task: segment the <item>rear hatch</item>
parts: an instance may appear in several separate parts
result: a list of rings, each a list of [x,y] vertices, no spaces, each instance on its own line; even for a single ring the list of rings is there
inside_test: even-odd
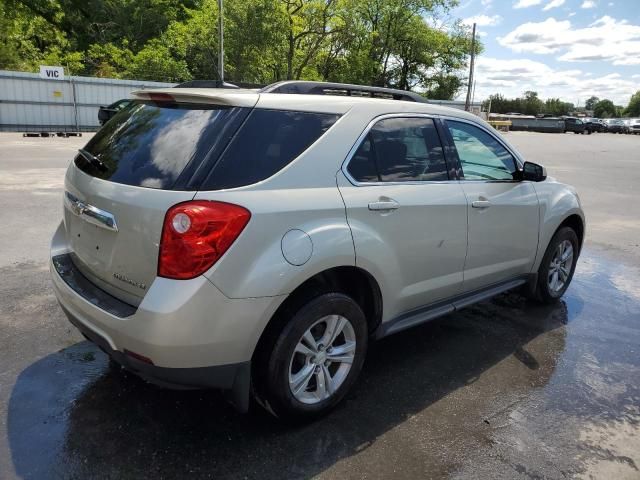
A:
[[[168,90],[134,92],[138,99],[107,122],[78,154],[68,169],[65,182],[65,228],[74,263],[89,279],[114,296],[130,304],[138,305],[157,275],[158,250],[165,214],[172,205],[193,199],[199,184],[206,173],[210,159],[218,157],[257,101],[258,95],[251,91],[229,93],[212,89],[205,91],[188,89],[178,92]]]

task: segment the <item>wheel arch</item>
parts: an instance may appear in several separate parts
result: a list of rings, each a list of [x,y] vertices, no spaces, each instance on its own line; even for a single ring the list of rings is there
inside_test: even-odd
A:
[[[572,228],[575,232],[578,238],[579,242],[579,249],[581,250],[583,245],[584,239],[585,228],[583,219],[579,215],[574,213],[565,218],[560,224],[554,233],[554,235],[562,228],[567,227]]]
[[[307,302],[316,297],[329,292],[338,292],[343,293],[353,298],[363,311],[367,320],[370,334],[374,334],[381,322],[382,316],[382,296],[380,286],[374,277],[368,271],[356,266],[337,266],[319,272],[307,279],[294,289],[280,305],[267,323],[257,343],[253,354],[254,358],[277,337],[287,320],[288,314],[295,311]]]

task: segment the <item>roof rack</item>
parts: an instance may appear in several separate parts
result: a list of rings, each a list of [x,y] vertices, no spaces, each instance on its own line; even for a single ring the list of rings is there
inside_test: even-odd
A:
[[[233,89],[240,88],[236,85],[225,82],[222,82],[218,80],[193,80],[181,83],[174,86],[174,88],[228,88]]]
[[[413,92],[396,89],[349,84],[311,81],[298,81],[292,80],[278,82],[268,85],[260,90],[261,93],[307,94],[318,95],[333,95],[369,98],[389,99],[425,103],[429,103],[425,97]]]
[[[265,84],[261,84],[246,82],[237,82],[231,83],[225,82],[221,82],[218,80],[192,80],[190,81],[184,82],[177,85],[173,88],[217,88],[236,89],[240,88],[251,89],[263,88]]]

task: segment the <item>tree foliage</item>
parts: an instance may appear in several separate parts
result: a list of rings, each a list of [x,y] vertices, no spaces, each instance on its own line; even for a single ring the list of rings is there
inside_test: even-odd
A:
[[[610,118],[618,116],[616,108],[612,101],[607,99],[604,99],[597,102],[594,107],[594,115],[599,118]]]
[[[535,115],[546,114],[556,116],[567,115],[575,109],[573,103],[564,102],[558,98],[550,98],[543,102],[538,96],[538,93],[533,91],[527,91],[520,97],[513,99],[507,99],[499,94],[490,95],[491,107],[491,112],[498,113],[520,113],[530,115]],[[489,99],[485,103],[485,108],[489,107]]]
[[[585,105],[585,109],[588,110],[593,110],[595,106],[600,100],[597,96],[591,96],[590,98],[586,100]]]
[[[434,18],[442,18],[459,0],[244,0],[225,2],[225,71],[227,79],[255,83],[266,83],[286,79],[305,79],[335,81],[414,89],[434,98],[452,98],[464,86],[471,41],[470,29],[455,19],[443,26],[435,26]],[[218,78],[218,9],[217,0],[0,0],[0,68],[35,71],[42,63],[67,65],[73,74],[169,81]],[[476,42],[476,53],[482,52],[482,43]]]
[[[640,117],[640,89],[634,94],[632,95],[629,103],[624,113],[627,117]]]

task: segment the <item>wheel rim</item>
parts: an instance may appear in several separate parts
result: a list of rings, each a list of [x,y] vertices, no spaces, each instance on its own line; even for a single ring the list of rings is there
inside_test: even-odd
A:
[[[551,292],[556,294],[562,290],[568,282],[573,264],[573,246],[569,240],[563,240],[557,247],[551,261],[548,272],[548,285]]]
[[[356,338],[354,328],[347,318],[340,315],[329,315],[318,320],[304,333],[298,342],[291,357],[289,367],[289,384],[291,392],[296,399],[305,404],[314,404],[322,401],[332,396],[345,380],[354,361],[356,349]]]

